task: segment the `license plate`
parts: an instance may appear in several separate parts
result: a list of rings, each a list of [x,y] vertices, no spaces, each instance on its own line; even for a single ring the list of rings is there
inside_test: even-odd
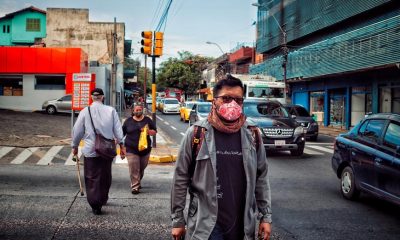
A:
[[[274,144],[276,145],[274,146],[281,146],[285,145],[286,141],[285,143],[285,140],[275,140]]]

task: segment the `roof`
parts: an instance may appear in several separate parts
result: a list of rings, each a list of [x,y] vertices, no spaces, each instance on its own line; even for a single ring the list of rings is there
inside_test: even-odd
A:
[[[400,121],[400,114],[396,113],[375,113],[377,114],[372,114],[367,117],[369,119],[379,119],[383,118],[393,120]]]
[[[15,12],[9,13],[2,17],[0,17],[0,21],[2,19],[14,18],[13,17],[18,14],[26,11],[37,12],[41,13],[46,14],[46,11],[40,9],[33,6],[31,6],[17,11]]]

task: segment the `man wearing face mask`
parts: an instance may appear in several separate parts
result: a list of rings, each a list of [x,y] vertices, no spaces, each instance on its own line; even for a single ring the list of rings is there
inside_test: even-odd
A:
[[[141,180],[144,175],[144,171],[147,166],[150,155],[151,149],[151,141],[150,136],[156,135],[156,128],[153,121],[148,117],[143,115],[143,105],[139,104],[135,104],[132,113],[132,117],[127,119],[124,123],[122,129],[125,137],[125,141],[123,149],[126,153],[126,157],[128,161],[129,170],[131,182],[131,194],[137,194],[140,192],[141,184]],[[146,150],[139,151],[138,146],[140,134],[143,130],[146,125],[149,129],[147,139],[148,145]]]
[[[232,240],[255,239],[258,234],[258,239],[269,239],[271,232],[271,200],[268,176],[268,166],[262,140],[258,129],[248,122],[242,112],[243,98],[243,85],[240,80],[229,75],[224,79],[220,80],[214,87],[213,92],[214,97],[211,111],[207,119],[196,123],[189,129],[181,143],[172,186],[171,197],[172,237],[177,240],[182,238],[189,239]],[[190,195],[187,220],[185,222],[184,211],[186,203],[186,195],[188,188]],[[198,151],[194,148],[196,139],[198,129],[202,130]],[[260,221],[257,234],[255,232],[256,226],[256,207]]]

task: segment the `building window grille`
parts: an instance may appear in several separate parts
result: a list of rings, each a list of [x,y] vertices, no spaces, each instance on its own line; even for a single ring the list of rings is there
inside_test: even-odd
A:
[[[36,75],[35,78],[35,90],[64,90],[65,88],[65,76],[40,76]]]
[[[23,81],[22,76],[7,76],[4,75],[0,76],[0,96],[22,96],[23,94]]]
[[[37,32],[41,31],[40,30],[40,19],[32,18],[27,18],[26,21],[26,31]]]

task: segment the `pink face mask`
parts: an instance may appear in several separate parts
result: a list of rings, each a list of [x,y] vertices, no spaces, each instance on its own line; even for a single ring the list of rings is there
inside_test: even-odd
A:
[[[226,120],[230,121],[234,121],[238,119],[241,116],[242,112],[242,107],[239,105],[233,100],[229,103],[225,103],[220,106],[218,110],[218,114]]]

